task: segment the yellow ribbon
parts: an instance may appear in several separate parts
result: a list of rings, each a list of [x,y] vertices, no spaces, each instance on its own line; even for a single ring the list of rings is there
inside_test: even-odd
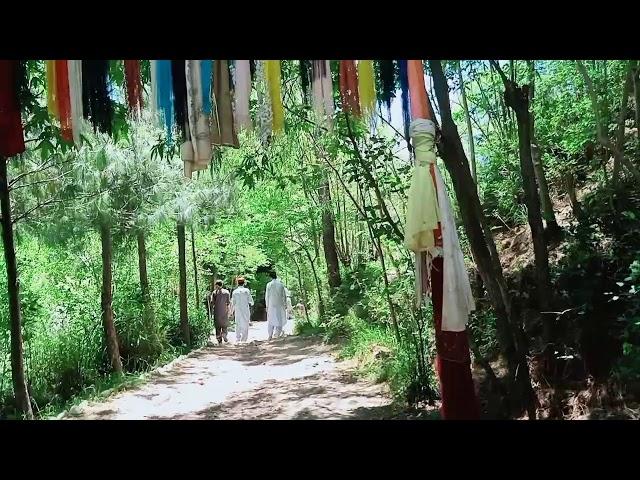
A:
[[[374,76],[374,68],[372,60],[358,60],[358,76],[360,104],[363,115],[366,117],[372,114],[375,110],[376,94]]]
[[[55,64],[55,60],[47,60],[46,63],[47,91],[47,107],[49,115],[55,118],[58,118],[58,107],[56,95],[56,85]]]
[[[284,112],[281,94],[281,71],[280,60],[266,60],[265,63],[267,84],[271,102],[272,112],[272,128],[274,132],[281,132],[284,128]]]

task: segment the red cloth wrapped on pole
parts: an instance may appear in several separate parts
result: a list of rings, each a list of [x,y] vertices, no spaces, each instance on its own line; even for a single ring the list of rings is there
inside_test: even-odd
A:
[[[436,371],[439,377],[442,402],[441,407],[441,415],[444,420],[469,420],[480,419],[480,410],[471,373],[470,356],[467,331],[457,332],[442,331],[443,293],[443,257],[437,257],[432,260],[431,279],[431,288],[436,334]]]
[[[466,330],[458,332],[442,331],[443,295],[443,272],[444,262],[442,257],[434,257],[431,262],[430,281],[430,288],[433,306],[436,333],[436,370],[439,378],[442,401],[441,412],[442,418],[446,420],[479,419],[480,411],[471,373],[470,356],[467,334]],[[408,74],[412,120],[421,119],[432,120],[432,115],[425,87],[422,60],[408,60]],[[434,233],[436,246],[443,246],[441,224]],[[436,185],[435,170],[435,165],[431,164],[431,174]]]
[[[62,137],[67,141],[72,142],[73,140],[73,135],[71,113],[71,108],[68,66],[67,60],[55,60],[56,82],[56,94],[58,105],[58,112],[61,128]]]
[[[124,60],[124,64],[126,88],[129,113],[139,115],[143,105],[142,92],[140,65],[140,60]]]
[[[361,116],[357,71],[356,65],[354,60],[340,60],[340,67],[339,84],[343,109],[350,114],[357,117]]]
[[[0,60],[0,156],[7,158],[21,153],[25,151],[25,147],[22,122],[17,87],[17,80],[18,64],[16,60]]]

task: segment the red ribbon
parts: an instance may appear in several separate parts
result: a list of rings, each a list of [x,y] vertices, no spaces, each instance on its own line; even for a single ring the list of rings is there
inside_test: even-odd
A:
[[[141,77],[140,66],[140,60],[124,60],[125,79],[126,83],[127,97],[129,112],[139,114],[143,106]]]
[[[361,116],[357,72],[355,62],[354,60],[340,60],[340,91],[343,107],[345,111],[355,116]]]
[[[25,147],[20,109],[17,88],[17,61],[13,60],[0,60],[0,156],[9,157],[25,152]]]
[[[56,92],[57,96],[59,120],[60,120],[62,137],[67,141],[72,142],[73,140],[73,136],[71,116],[70,95],[69,85],[68,66],[67,60],[55,60],[56,80]]]

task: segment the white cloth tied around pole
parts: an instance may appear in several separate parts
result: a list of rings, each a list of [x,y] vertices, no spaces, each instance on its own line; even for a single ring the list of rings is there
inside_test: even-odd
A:
[[[435,187],[430,170],[430,165],[435,163],[436,157],[434,151],[435,127],[432,121],[424,119],[417,119],[412,122],[409,129],[412,139],[416,158],[409,190],[405,228],[405,237],[404,242],[406,247],[417,254],[421,252],[427,252],[435,248],[434,230],[438,229],[439,211]]]
[[[466,330],[469,314],[475,310],[475,305],[463,254],[460,247],[456,226],[449,197],[439,169],[436,164],[435,169],[439,205],[440,205],[443,246],[443,292],[442,331],[460,332]]]
[[[426,273],[427,289],[430,282],[430,273],[433,257],[443,256],[443,288],[442,331],[460,332],[466,330],[469,314],[476,309],[458,237],[450,200],[440,172],[436,164],[435,145],[435,125],[431,120],[417,119],[410,124],[410,132],[413,142],[416,160],[408,201],[405,235],[405,245],[416,254],[416,288],[417,300],[420,304],[424,295],[423,273]],[[442,234],[442,248],[435,246],[434,231],[439,221]],[[433,163],[436,185],[429,169]]]
[[[433,149],[435,134],[435,126],[432,121],[425,119],[415,119],[410,126],[410,134],[413,141],[415,156],[415,162],[409,191],[405,227],[405,246],[415,254],[416,300],[416,306],[419,308],[424,298],[428,298],[430,290],[430,274],[431,256],[435,254],[435,241],[434,232],[437,228],[439,217],[436,192],[430,170],[430,165],[435,163],[436,158]]]

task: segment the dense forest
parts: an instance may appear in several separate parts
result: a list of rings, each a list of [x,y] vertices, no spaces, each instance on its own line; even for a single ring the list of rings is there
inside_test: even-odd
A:
[[[239,131],[239,148],[214,147],[210,168],[185,178],[177,143],[166,135],[156,113],[145,107],[137,117],[127,113],[124,62],[109,61],[112,119],[108,134],[88,129],[78,150],[48,114],[45,61],[25,61],[28,83],[21,98],[27,152],[0,163],[4,255],[0,291],[0,418],[42,418],[56,413],[75,399],[113,387],[207,343],[211,330],[203,299],[215,278],[231,286],[239,275],[245,276],[256,301],[254,320],[264,317],[264,288],[273,267],[291,290],[293,303],[307,306],[295,327],[300,335],[322,335],[327,342],[339,342],[344,356],[357,360],[363,373],[388,383],[398,403],[416,408],[438,402],[438,381],[433,365],[435,346],[431,306],[416,310],[412,253],[403,245],[412,150],[406,129],[407,93],[397,61],[374,60],[376,108],[361,117],[347,113],[336,87],[333,129],[317,122],[311,112],[305,61],[281,61],[285,130],[265,139],[256,131]],[[436,118],[438,162],[448,187],[477,307],[468,327],[474,372],[485,418],[640,418],[640,67],[636,61],[432,60],[424,62],[427,91]],[[149,61],[141,61],[143,97],[150,95]],[[338,85],[339,61],[330,61],[333,84]],[[251,115],[257,115],[259,92],[251,92]]]

